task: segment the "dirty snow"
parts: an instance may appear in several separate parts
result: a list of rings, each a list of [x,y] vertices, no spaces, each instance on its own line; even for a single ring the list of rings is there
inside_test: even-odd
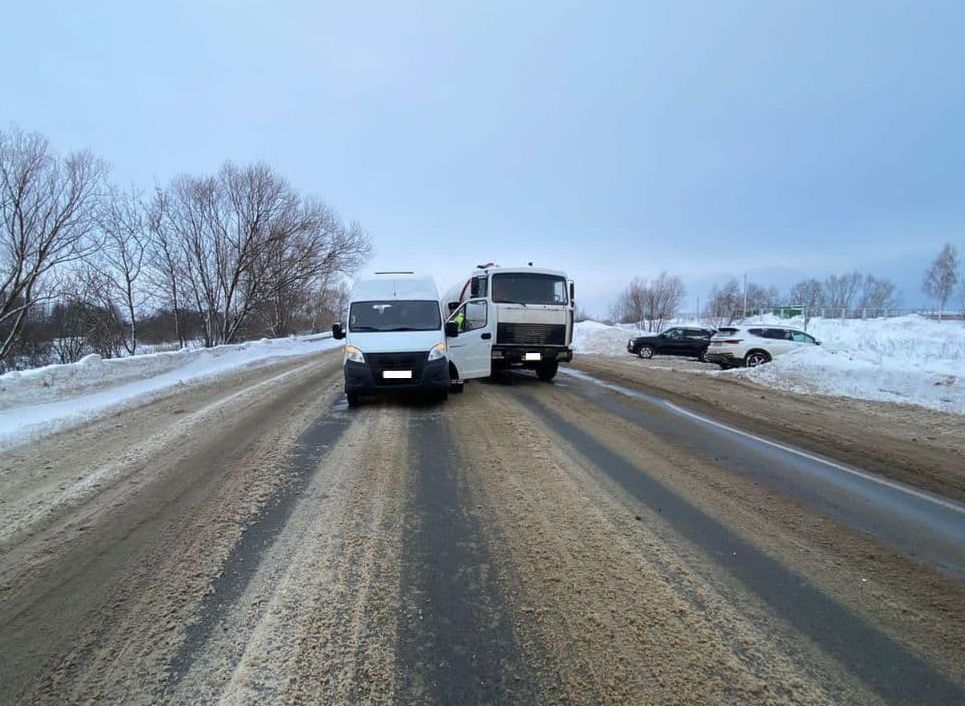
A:
[[[88,356],[73,364],[47,366],[31,370],[0,375],[0,448],[15,445],[82,422],[121,405],[158,395],[176,386],[200,382],[246,367],[253,367],[285,358],[311,355],[341,345],[328,334],[310,336],[269,339],[203,349],[156,353],[106,360],[96,355]]]
[[[717,371],[708,365],[709,374],[746,379],[764,385],[805,394],[814,393],[909,404],[965,415],[965,325],[957,321],[938,322],[917,315],[866,320],[813,319],[806,329],[824,345],[779,357],[769,364],[752,370]],[[574,349],[577,353],[607,355],[626,355],[626,341],[634,332],[625,328],[592,322],[580,322],[574,333]],[[802,321],[761,317],[745,323],[771,323],[804,328]]]

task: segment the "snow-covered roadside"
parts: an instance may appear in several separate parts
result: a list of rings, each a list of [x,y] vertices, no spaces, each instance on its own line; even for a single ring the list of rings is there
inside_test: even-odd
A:
[[[918,405],[927,408],[965,415],[965,327],[959,322],[938,322],[917,316],[868,320],[812,320],[807,329],[824,344],[780,357],[760,368],[722,371],[706,366],[705,374],[742,378],[767,386],[807,394],[812,393]],[[634,334],[627,328],[583,321],[575,327],[574,348],[576,353],[626,356],[626,340]],[[759,322],[803,327],[803,322],[772,319],[768,317]]]
[[[212,348],[148,354],[116,359],[104,360],[97,356],[89,356],[74,364],[48,366],[28,371],[8,373],[0,376],[0,448],[16,445],[82,422],[125,404],[150,398],[176,386],[200,382],[243,368],[261,365],[281,359],[310,355],[338,347],[340,342],[333,340],[329,333],[312,336],[268,339]]]

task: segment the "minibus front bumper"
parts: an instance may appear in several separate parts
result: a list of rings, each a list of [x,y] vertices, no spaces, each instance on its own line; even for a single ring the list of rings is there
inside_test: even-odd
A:
[[[365,354],[366,363],[346,361],[344,369],[345,385],[345,392],[365,395],[389,392],[408,392],[432,394],[440,394],[448,391],[450,381],[449,376],[448,359],[444,357],[431,361],[427,361],[428,351],[417,354]],[[393,374],[411,372],[411,378],[393,377]]]

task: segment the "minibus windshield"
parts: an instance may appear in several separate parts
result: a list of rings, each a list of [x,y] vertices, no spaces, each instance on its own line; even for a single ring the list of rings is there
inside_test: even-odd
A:
[[[428,331],[441,329],[441,315],[438,301],[428,300],[393,300],[389,301],[366,301],[354,302],[350,307],[349,330],[354,332]]]

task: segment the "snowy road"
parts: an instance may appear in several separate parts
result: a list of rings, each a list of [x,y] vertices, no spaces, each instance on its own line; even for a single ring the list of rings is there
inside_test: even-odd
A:
[[[0,455],[0,697],[3,702],[451,703],[955,703],[965,701],[965,588],[958,448],[935,441],[923,450],[880,424],[866,430],[867,448],[851,435],[862,419],[780,396],[766,420],[737,415],[729,404],[749,391],[720,381],[692,390],[674,375],[606,365],[608,388],[589,379],[563,375],[551,386],[524,375],[469,386],[443,407],[382,400],[349,412],[342,401],[338,355],[324,354],[237,373]],[[602,381],[602,365],[588,359],[579,368]],[[830,463],[812,456],[817,441]]]

